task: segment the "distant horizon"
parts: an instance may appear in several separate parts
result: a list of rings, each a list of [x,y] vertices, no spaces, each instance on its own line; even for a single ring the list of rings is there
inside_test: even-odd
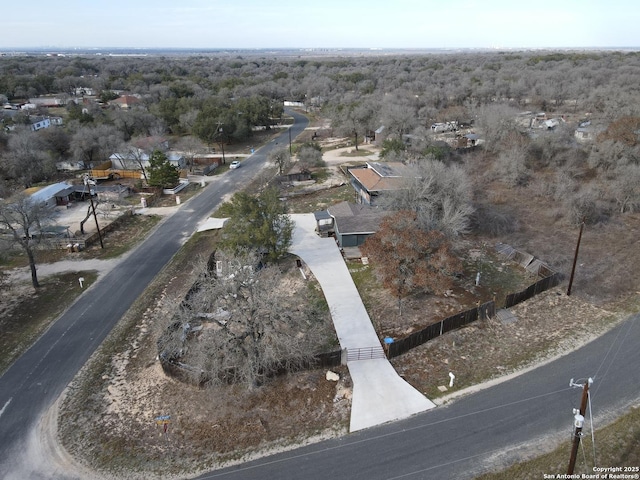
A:
[[[234,50],[327,49],[440,50],[475,49],[500,50],[574,49],[581,50],[640,48],[640,12],[636,0],[542,0],[531,2],[513,2],[509,0],[459,0],[452,2],[437,0],[397,0],[391,4],[368,0],[326,0],[322,2],[302,3],[296,0],[279,0],[275,2],[256,0],[119,0],[84,2],[73,0],[63,8],[49,0],[32,0],[14,3],[3,21],[2,50],[73,49],[127,49]]]
[[[230,52],[291,52],[304,53],[361,52],[365,53],[388,52],[453,52],[471,52],[476,51],[489,52],[568,51],[640,51],[640,46],[613,46],[527,47],[161,47],[111,46],[105,46],[41,45],[43,46],[8,47],[0,46],[0,52],[4,54],[13,53],[17,54],[24,53],[77,54],[84,53],[98,55],[119,52],[179,52],[183,53]]]

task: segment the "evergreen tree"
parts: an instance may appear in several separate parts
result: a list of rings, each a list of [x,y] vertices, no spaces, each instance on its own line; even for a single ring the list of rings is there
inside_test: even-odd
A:
[[[148,181],[149,185],[164,188],[171,188],[177,185],[179,180],[180,174],[178,168],[172,165],[165,154],[159,150],[155,150],[150,157],[149,161],[150,165],[147,169],[148,173]]]
[[[245,250],[256,250],[265,254],[267,260],[272,261],[276,260],[286,253],[291,241],[293,229],[293,223],[286,213],[286,205],[279,200],[277,190],[269,187],[258,195],[253,196],[245,192],[236,193],[229,202],[221,207],[220,213],[229,217],[223,232],[223,245],[235,252],[241,252]]]

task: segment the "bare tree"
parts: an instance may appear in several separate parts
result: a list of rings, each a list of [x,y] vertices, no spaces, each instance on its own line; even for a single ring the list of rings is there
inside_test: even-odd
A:
[[[381,204],[390,210],[410,210],[416,213],[418,224],[425,230],[440,230],[450,236],[455,236],[468,231],[473,210],[471,182],[462,168],[454,164],[447,166],[442,162],[431,160],[423,160],[414,166],[414,176],[406,182],[404,188],[391,192],[382,198]]]
[[[615,170],[616,177],[610,185],[612,194],[616,200],[620,213],[624,213],[627,211],[637,211],[640,207],[640,166],[631,164],[629,165],[621,165]]]
[[[206,151],[206,147],[202,141],[195,137],[191,136],[187,136],[180,139],[177,143],[175,148],[182,153],[187,163],[188,167],[190,171],[193,169],[194,161],[197,155],[202,154]]]
[[[83,162],[89,167],[94,166],[107,160],[112,153],[114,153],[122,142],[122,135],[117,128],[107,125],[98,125],[94,127],[81,127],[73,136],[71,140],[71,150],[76,159]]]
[[[518,132],[518,128],[516,122],[516,118],[518,111],[506,105],[500,104],[494,104],[481,107],[475,113],[477,117],[476,125],[480,130],[485,140],[483,147],[488,151],[495,152],[500,150],[503,141],[513,134]]]
[[[418,126],[417,114],[407,101],[396,96],[392,96],[389,98],[385,98],[385,103],[382,110],[383,114],[382,122],[391,134],[395,135],[397,139],[402,139],[403,135],[410,133]]]
[[[358,144],[364,141],[366,133],[379,127],[378,123],[378,107],[374,101],[369,97],[358,96],[349,102],[341,103],[334,108],[332,112],[332,126],[335,130],[337,134],[347,136],[353,137],[356,151],[358,149]]]
[[[245,253],[240,255],[218,254],[212,269],[204,272],[186,301],[179,308],[172,324],[160,341],[160,348],[168,355],[177,356],[192,369],[194,380],[214,385],[222,383],[241,383],[250,388],[259,386],[271,375],[281,370],[290,371],[300,368],[317,352],[326,339],[328,322],[322,321],[327,316],[318,307],[291,294],[283,285],[280,269],[276,266],[257,268],[259,257],[256,253]],[[189,338],[189,332],[197,325],[203,326],[196,338]]]
[[[527,154],[526,149],[521,142],[515,141],[506,142],[507,145],[503,147],[498,155],[493,167],[496,176],[501,179],[510,186],[526,186],[530,177],[530,171],[527,165]],[[519,138],[519,133],[512,136]]]
[[[314,143],[303,145],[297,153],[298,161],[302,167],[307,169],[317,167],[323,167],[326,165],[323,159],[322,151],[320,146]]]
[[[8,150],[4,156],[7,163],[9,175],[17,181],[18,181],[26,188],[30,187],[33,183],[44,179],[55,172],[55,164],[51,157],[45,153],[45,144],[40,136],[36,133],[27,128],[20,128],[8,137]]]
[[[38,282],[35,255],[35,248],[42,238],[42,228],[50,219],[50,213],[45,206],[24,195],[20,195],[0,203],[0,227],[9,234],[0,236],[6,246],[18,244],[27,256],[31,272],[32,285],[35,289],[40,286]]]
[[[283,148],[279,148],[271,151],[268,156],[268,160],[273,163],[278,167],[278,171],[280,175],[284,174],[291,164],[291,157],[287,149]]]
[[[145,167],[149,159],[149,154],[143,149],[136,146],[133,142],[129,142],[119,149],[119,151],[114,153],[124,169],[129,169],[134,170],[139,169],[142,173],[146,183],[148,184],[148,179],[146,169]]]
[[[566,198],[564,203],[569,222],[574,225],[578,225],[583,221],[588,224],[593,224],[597,223],[605,218],[607,213],[600,202],[601,194],[596,187],[588,186],[577,191],[572,195]]]

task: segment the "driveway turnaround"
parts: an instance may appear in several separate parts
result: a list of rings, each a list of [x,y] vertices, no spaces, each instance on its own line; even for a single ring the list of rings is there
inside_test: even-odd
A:
[[[290,252],[301,258],[309,267],[319,282],[330,309],[336,332],[342,349],[347,349],[347,364],[353,383],[353,394],[350,424],[350,431],[355,431],[408,417],[432,408],[436,405],[429,400],[400,377],[386,358],[379,340],[353,281],[334,239],[319,237],[315,232],[316,222],[313,214],[290,214],[295,224]]]

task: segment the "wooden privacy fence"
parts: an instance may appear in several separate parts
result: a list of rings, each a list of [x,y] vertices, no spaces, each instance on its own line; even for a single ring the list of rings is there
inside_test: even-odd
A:
[[[549,276],[541,279],[520,292],[511,293],[506,296],[504,308],[510,308],[533,297],[538,294],[556,286],[558,286],[563,276],[557,272]]]
[[[458,329],[479,319],[484,319],[494,316],[496,311],[495,302],[489,301],[473,309],[468,310],[446,318],[429,326],[393,343],[386,345],[388,358],[393,358],[407,352],[411,349],[423,344],[432,339],[452,330]]]
[[[495,316],[496,310],[495,302],[491,301],[476,308],[454,315],[405,337],[385,346],[388,358],[394,358],[445,333],[462,327],[477,320]],[[519,251],[508,245],[499,243],[496,247],[497,253],[518,264],[529,272],[542,278],[522,291],[508,294],[505,300],[505,304],[502,308],[507,309],[534,296],[560,284],[562,278],[562,274],[553,270],[543,262],[528,253]]]
[[[542,261],[527,253],[517,250],[507,244],[498,243],[495,250],[501,255],[517,263],[529,272],[537,276],[542,278],[522,291],[508,294],[503,308],[508,309],[541,293],[560,284],[563,278],[561,273],[555,271]]]

